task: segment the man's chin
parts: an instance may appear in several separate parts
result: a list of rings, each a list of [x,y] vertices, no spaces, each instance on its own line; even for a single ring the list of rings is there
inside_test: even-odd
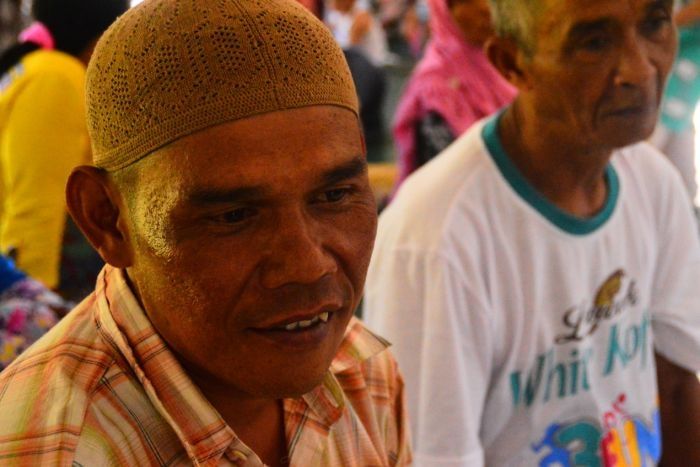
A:
[[[605,123],[605,129],[602,135],[601,141],[607,142],[609,147],[616,149],[635,144],[648,139],[652,134],[656,126],[658,113],[655,111],[641,112],[643,113],[609,117]]]
[[[603,135],[602,141],[604,141],[606,146],[614,150],[636,144],[649,139],[654,131],[655,126],[652,125],[638,126],[618,128],[613,128],[606,132],[607,134]]]

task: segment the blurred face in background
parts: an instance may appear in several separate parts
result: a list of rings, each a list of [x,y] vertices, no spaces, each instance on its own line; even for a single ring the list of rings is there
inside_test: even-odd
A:
[[[583,147],[612,149],[622,147],[647,138],[655,128],[665,81],[673,63],[677,45],[677,33],[672,19],[673,5],[672,0],[586,0],[547,0],[535,33],[536,50],[524,68],[528,84],[520,89],[533,100],[537,114],[570,135],[570,139],[580,141]]]
[[[472,44],[481,47],[493,32],[491,21],[490,11],[487,0],[447,0],[450,11],[456,23],[467,41]]]
[[[336,10],[346,13],[353,9],[355,5],[356,1],[354,0],[335,0],[334,2],[334,6]]]

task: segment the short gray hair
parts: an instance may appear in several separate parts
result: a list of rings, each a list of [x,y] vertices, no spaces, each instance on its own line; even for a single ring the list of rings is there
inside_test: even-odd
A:
[[[529,55],[533,54],[535,46],[534,26],[543,6],[543,0],[489,0],[494,30],[499,37],[506,37],[515,40],[519,47]]]

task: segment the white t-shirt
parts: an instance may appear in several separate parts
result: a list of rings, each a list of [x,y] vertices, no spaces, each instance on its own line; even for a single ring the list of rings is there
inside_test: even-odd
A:
[[[534,190],[511,163],[497,137],[497,118],[478,123],[437,158],[411,177],[382,216],[368,279],[364,312],[369,326],[393,342],[393,348],[405,377],[417,466],[511,466],[626,465],[642,459],[658,461],[660,448],[659,417],[654,350],[686,369],[700,370],[700,245],[690,206],[678,174],[660,154],[644,142],[615,152],[606,174],[609,191],[607,203],[597,216],[584,220],[563,213]]]

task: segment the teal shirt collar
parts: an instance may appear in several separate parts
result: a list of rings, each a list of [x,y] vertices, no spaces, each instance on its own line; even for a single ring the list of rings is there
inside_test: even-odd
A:
[[[498,133],[498,126],[504,112],[501,112],[487,121],[482,130],[482,137],[490,155],[501,173],[508,183],[519,196],[549,221],[561,230],[574,235],[586,235],[594,232],[606,223],[613,213],[619,196],[619,180],[614,167],[609,163],[605,170],[605,178],[608,189],[607,199],[601,211],[592,217],[586,218],[580,218],[564,212],[547,199],[532,186],[519,171],[505,151]]]

